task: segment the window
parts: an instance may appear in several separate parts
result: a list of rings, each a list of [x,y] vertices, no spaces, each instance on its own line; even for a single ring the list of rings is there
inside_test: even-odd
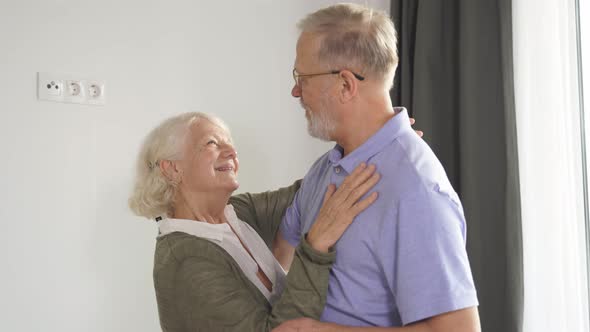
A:
[[[587,271],[587,279],[590,283],[590,202],[589,196],[590,190],[590,182],[589,178],[590,170],[590,76],[590,3],[587,1],[576,1],[577,3],[579,64],[581,68],[579,77],[580,85],[580,100],[581,110],[580,115],[582,143],[583,166],[584,196],[585,203],[586,251],[587,259],[586,263]],[[588,288],[590,291],[590,284],[588,284]]]
[[[521,190],[523,234],[524,293],[524,332],[545,332],[566,331],[589,332],[587,248],[586,235],[586,193],[584,158],[584,126],[589,127],[583,121],[581,90],[577,14],[577,0],[513,0],[514,65],[515,95]]]

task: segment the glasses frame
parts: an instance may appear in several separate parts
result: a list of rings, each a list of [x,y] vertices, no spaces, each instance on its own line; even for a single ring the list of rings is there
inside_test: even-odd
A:
[[[300,74],[295,70],[297,69],[293,68],[292,74],[296,86],[300,86],[299,79],[302,77],[310,77],[326,75],[333,75],[338,74],[347,69],[338,70],[334,70],[326,72],[307,74]],[[357,80],[361,81],[365,80],[365,77],[358,74],[349,70],[352,73]]]

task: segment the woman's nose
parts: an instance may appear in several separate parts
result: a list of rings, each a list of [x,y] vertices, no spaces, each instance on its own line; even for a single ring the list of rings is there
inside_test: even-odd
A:
[[[227,158],[233,158],[237,157],[237,151],[233,145],[228,143],[223,145],[223,156]]]

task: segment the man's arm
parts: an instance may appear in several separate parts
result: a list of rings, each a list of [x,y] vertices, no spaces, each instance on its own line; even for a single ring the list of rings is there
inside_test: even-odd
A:
[[[307,331],[320,332],[481,332],[479,317],[477,306],[463,309],[442,314],[402,327],[359,327],[345,326],[332,323],[325,323],[310,319],[297,319],[285,322],[273,330],[273,332],[293,332],[298,331],[303,332]]]
[[[301,184],[301,179],[290,186],[271,191],[259,193],[244,193],[230,197],[229,203],[232,204],[239,219],[247,223],[254,228],[264,241],[270,247],[276,236],[277,231],[287,208],[292,204],[295,195]]]
[[[413,330],[410,329],[401,331],[408,332],[417,332],[421,331],[438,332],[480,332],[481,330],[479,316],[477,307],[471,307],[435,316],[421,322],[414,324],[421,329]],[[413,328],[412,323],[406,328]]]
[[[288,271],[290,267],[293,260],[295,249],[284,237],[279,229],[274,240],[273,247],[273,253],[275,257],[284,269]]]

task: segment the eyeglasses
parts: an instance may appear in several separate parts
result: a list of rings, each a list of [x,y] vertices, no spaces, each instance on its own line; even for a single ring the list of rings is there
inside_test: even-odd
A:
[[[310,74],[301,74],[297,73],[296,69],[294,68],[292,72],[293,78],[295,82],[295,85],[300,86],[300,78],[303,77],[311,77],[325,75],[330,75],[339,74],[344,70],[335,70],[327,72],[318,73]],[[351,72],[357,80],[362,81],[366,78],[364,77],[351,71]]]

